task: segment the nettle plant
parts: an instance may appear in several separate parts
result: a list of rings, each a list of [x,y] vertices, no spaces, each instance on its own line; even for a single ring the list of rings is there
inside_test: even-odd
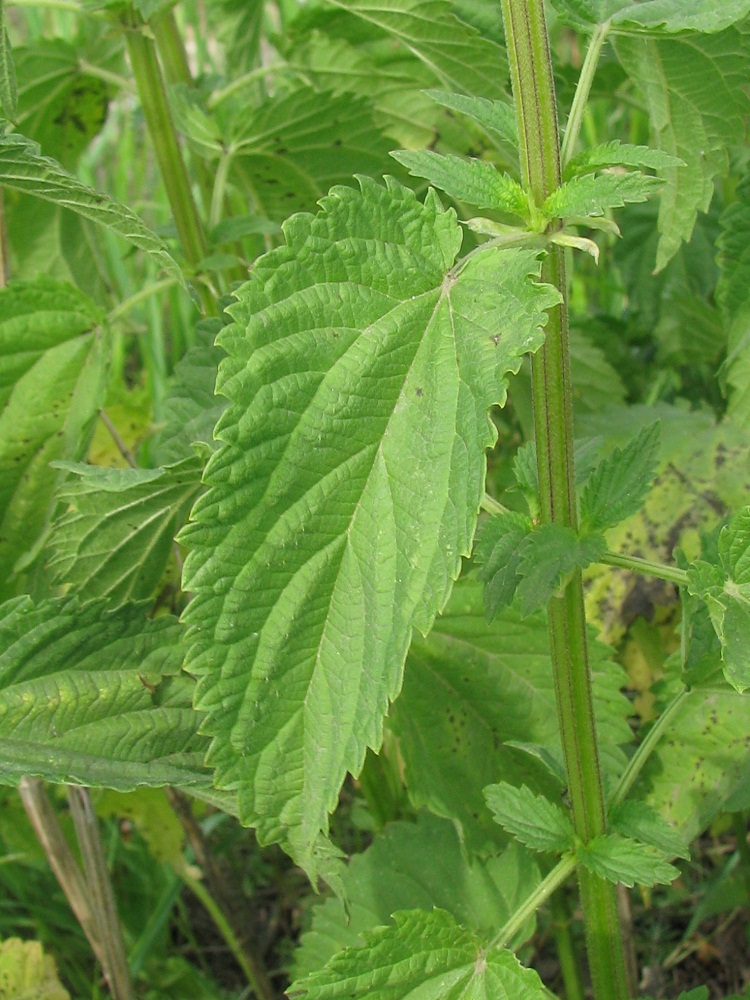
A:
[[[12,53],[3,27],[2,101],[9,124],[0,142],[8,281],[0,296],[1,482],[0,777],[8,785],[32,779],[118,789],[171,785],[232,813],[335,892],[318,907],[297,955],[291,996],[544,998],[551,993],[515,953],[532,937],[539,907],[568,905],[562,888],[577,878],[594,997],[632,997],[618,890],[673,881],[690,842],[721,811],[750,805],[749,711],[742,694],[750,685],[750,566],[749,447],[750,188],[744,179],[750,0],[553,0],[556,81],[542,0],[479,4],[426,0],[263,5],[208,5],[225,60],[220,66],[205,37],[194,38],[207,73],[194,80],[170,3],[63,4],[66,40],[25,39]],[[151,400],[157,431],[125,469],[85,463],[99,410],[117,440],[130,432],[114,418],[126,384],[124,319],[169,295],[174,375]],[[128,176],[115,175],[119,203],[96,191],[107,108],[132,105],[133,79],[180,246],[174,252],[128,207]],[[629,601],[668,605],[680,593],[676,643],[634,710],[623,669],[600,639],[621,640]],[[328,831],[346,775],[356,776],[378,832],[370,848],[347,864]],[[157,183],[121,119],[124,162],[139,184]],[[169,371],[161,328],[140,342],[149,373]],[[146,254],[126,261],[108,233],[121,235]],[[193,329],[187,285],[206,317]],[[183,599],[169,589],[184,556]]]

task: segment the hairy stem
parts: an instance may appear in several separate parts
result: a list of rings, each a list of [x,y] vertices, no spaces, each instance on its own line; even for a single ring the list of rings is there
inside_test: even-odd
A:
[[[549,635],[559,721],[575,830],[584,843],[606,831],[606,816],[594,716],[581,573],[576,572],[560,597],[553,598],[548,605]],[[542,268],[542,280],[558,287],[563,301],[550,312],[544,347],[532,358],[532,393],[542,522],[577,528],[573,440],[573,403],[568,334],[567,293],[564,259],[560,248],[551,248]],[[543,0],[501,0],[518,124],[522,181],[538,206],[561,184],[561,163],[555,92]],[[589,966],[596,1000],[626,1000],[630,996],[615,886],[581,867],[578,876],[582,900]]]
[[[189,176],[180,148],[168,101],[164,79],[153,39],[145,33],[143,24],[126,29],[127,49],[142,106],[144,116],[181,244],[188,263],[194,266],[206,257],[208,246],[193,194]],[[216,314],[216,305],[208,289],[201,284],[199,292],[204,309],[209,314]]]

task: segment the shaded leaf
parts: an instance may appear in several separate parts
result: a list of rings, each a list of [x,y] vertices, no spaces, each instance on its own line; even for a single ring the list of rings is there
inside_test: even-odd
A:
[[[3,116],[11,121],[15,121],[17,106],[17,98],[16,75],[10,43],[5,22],[5,15],[4,2],[0,2],[0,106]]]
[[[525,786],[515,787],[506,782],[488,786],[484,791],[485,798],[496,822],[526,846],[536,851],[562,853],[572,848],[574,843],[573,827],[570,819],[560,807],[542,795],[536,795]]]
[[[290,997],[304,996],[311,1000],[345,997],[349,1000],[401,1000],[418,993],[439,1000],[453,1000],[481,996],[489,1000],[545,1000],[547,994],[536,972],[523,967],[511,952],[503,950],[484,950],[480,939],[456,923],[449,913],[437,909],[429,913],[422,910],[403,911],[394,914],[392,924],[367,933],[365,947],[347,949],[333,957],[325,969],[293,984],[288,993]]]
[[[509,101],[498,100],[490,101],[485,98],[452,93],[431,89],[426,91],[427,95],[443,107],[467,116],[477,123],[486,132],[497,140],[517,148],[518,138],[514,108]]]
[[[427,631],[446,599],[471,544],[485,476],[485,449],[495,436],[486,414],[491,403],[504,401],[504,376],[541,342],[546,309],[558,295],[531,280],[540,267],[531,253],[493,251],[473,257],[456,275],[451,269],[463,237],[452,213],[443,211],[433,194],[421,206],[412,192],[390,180],[385,189],[363,178],[361,195],[349,188],[333,189],[318,216],[295,216],[284,225],[287,244],[258,261],[232,312],[235,321],[218,339],[230,356],[220,367],[218,390],[232,401],[216,431],[224,446],[211,458],[204,479],[211,489],[198,502],[181,540],[189,547],[184,586],[196,595],[186,614],[190,629],[189,669],[199,677],[196,705],[206,711],[219,787],[238,787],[243,821],[257,825],[261,841],[280,840],[314,874],[313,852],[347,771],[358,772],[368,746],[379,746],[387,703],[397,694],[413,627]]]
[[[163,241],[144,224],[130,209],[115,202],[107,196],[83,184],[54,160],[41,154],[37,144],[18,134],[0,136],[0,183],[6,187],[30,194],[70,210],[115,232],[132,244],[146,252],[168,273],[185,285],[181,270],[167,250]]]
[[[68,508],[55,524],[51,540],[53,554],[49,565],[58,581],[68,585],[80,599],[105,598],[110,606],[151,596],[165,569],[176,533],[185,521],[191,505],[202,490],[201,475],[204,462],[195,456],[174,465],[157,469],[108,469],[72,463],[56,463],[69,474],[58,495]]]
[[[519,580],[518,570],[521,553],[521,543],[532,530],[532,521],[523,515],[510,511],[504,514],[492,517],[485,521],[478,534],[474,552],[474,560],[481,568],[477,577],[484,582],[483,597],[487,621],[491,622],[501,608],[508,606],[512,603]]]
[[[480,583],[464,578],[457,583],[446,608],[426,639],[415,637],[409,652],[402,691],[393,707],[389,721],[399,738],[404,761],[407,788],[414,803],[458,821],[467,850],[478,853],[505,839],[486,806],[482,789],[502,779],[552,797],[560,794],[560,785],[541,758],[511,744],[535,744],[559,760],[561,756],[546,620],[541,614],[523,620],[516,609],[502,610],[491,625],[485,621]],[[613,784],[627,762],[621,747],[633,740],[628,720],[632,707],[621,691],[626,676],[612,660],[608,648],[592,640],[590,648],[597,724],[606,784]]]
[[[435,906],[449,912],[458,923],[488,940],[509,919],[519,905],[540,881],[539,871],[530,853],[517,844],[511,844],[500,855],[469,861],[453,822],[422,812],[415,823],[400,822],[389,824],[364,853],[353,856],[342,881],[348,906],[332,896],[313,910],[312,929],[304,934],[295,956],[294,978],[299,978],[323,967],[333,955],[347,947],[358,947],[364,943],[364,932],[388,923],[393,912],[406,909],[430,910]],[[515,940],[517,946],[533,932],[533,922],[529,922]]]
[[[750,13],[750,0],[722,0],[721,4],[707,4],[702,0],[647,0],[635,6],[620,0],[621,9],[612,17],[612,25],[615,32],[624,30],[670,32],[694,31],[705,32],[718,32],[743,19]]]
[[[616,525],[633,514],[640,508],[657,469],[659,457],[659,421],[645,427],[623,448],[616,448],[597,465],[583,489],[580,502],[582,530],[601,531]]]
[[[610,881],[631,887],[636,883],[647,886],[657,884],[669,884],[679,875],[679,871],[665,860],[664,856],[642,843],[616,834],[606,834],[595,838],[585,845],[581,845],[577,848],[576,855],[578,861],[595,874]]]
[[[210,773],[202,767],[205,740],[197,735],[198,718],[190,706],[191,684],[179,675],[183,654],[180,623],[168,616],[152,621],[146,620],[143,607],[131,605],[109,612],[101,601],[82,605],[69,598],[34,603],[26,595],[0,605],[0,783],[16,784],[24,774],[71,784],[100,785],[125,791],[139,785],[210,785]]]
[[[743,134],[745,120],[750,108],[750,97],[745,88],[747,59],[750,52],[750,25],[744,24],[714,34],[667,37],[662,39],[618,38],[616,48],[618,58],[645,100],[655,139],[659,147],[684,161],[685,167],[665,168],[662,173],[666,183],[661,195],[658,225],[660,235],[656,263],[657,270],[663,268],[679,249],[681,243],[690,239],[698,212],[706,212],[711,201],[715,176],[725,174],[728,168],[727,147]]]
[[[728,333],[727,356],[724,375],[728,387],[729,413],[744,429],[750,427],[750,176],[746,175],[737,186],[736,200],[725,209],[720,220],[722,232],[716,243],[719,276],[716,287],[716,296]]]
[[[517,574],[522,577],[516,589],[521,613],[525,616],[533,613],[546,605],[559,590],[568,575],[578,569],[582,569],[599,560],[607,549],[606,541],[601,534],[578,535],[572,528],[549,524],[536,527],[522,542]]]
[[[0,566],[0,594],[12,595],[14,573],[20,571],[19,560],[30,561],[45,531],[52,509],[54,490],[62,475],[48,464],[53,460],[82,458],[90,440],[93,424],[104,394],[107,353],[101,329],[104,314],[93,302],[72,287],[45,279],[34,282],[14,282],[0,292]]]
[[[685,841],[678,831],[671,827],[668,822],[646,803],[626,800],[613,809],[609,815],[608,822],[611,831],[651,846],[655,848],[669,858],[677,857],[685,859],[690,858],[690,851]]]
[[[381,0],[376,4],[368,0],[330,0],[336,5],[393,36],[427,65],[448,90],[486,98],[499,97],[507,76],[507,62],[503,48],[481,36],[478,31],[456,17],[450,4],[444,0]]]

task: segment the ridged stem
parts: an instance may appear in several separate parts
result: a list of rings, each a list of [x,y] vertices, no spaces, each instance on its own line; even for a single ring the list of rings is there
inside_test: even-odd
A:
[[[606,816],[594,716],[581,573],[575,573],[560,597],[553,598],[548,605],[548,625],[558,713],[574,826],[578,837],[585,843],[606,831]],[[544,347],[532,358],[532,389],[542,523],[577,528],[573,439],[573,405],[567,309],[567,288],[563,252],[552,247],[542,267],[542,279],[559,289],[562,303],[550,311]],[[553,75],[543,0],[501,0],[518,124],[522,182],[539,206],[561,183],[560,143]],[[588,960],[596,1000],[628,1000],[629,992],[615,886],[579,866],[578,877],[583,907]]]
[[[207,256],[208,246],[202,224],[193,195],[190,179],[182,154],[168,101],[165,83],[153,38],[147,35],[141,23],[128,28],[125,33],[127,48],[146,124],[155,153],[161,177],[164,184],[180,242],[187,261],[194,266]],[[208,289],[199,284],[201,301],[207,314],[216,314],[216,305]]]

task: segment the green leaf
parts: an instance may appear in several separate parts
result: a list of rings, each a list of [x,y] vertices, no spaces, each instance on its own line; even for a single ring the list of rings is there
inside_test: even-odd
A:
[[[420,151],[400,150],[390,154],[414,176],[422,177],[457,200],[482,209],[490,209],[527,218],[529,210],[528,198],[520,185],[506,174],[501,173],[490,163],[475,159],[466,160],[456,156],[439,154],[428,150]]]
[[[310,1000],[332,1000],[339,997],[349,1000],[399,1000],[418,995],[439,1000],[455,1000],[482,997],[486,1000],[545,1000],[547,994],[536,972],[523,967],[511,952],[503,950],[485,950],[480,939],[457,924],[449,913],[436,909],[431,912],[416,910],[394,913],[392,924],[367,933],[365,947],[348,949],[337,954],[323,970],[293,984],[287,992],[293,998],[302,996]]]
[[[498,100],[490,101],[485,98],[445,92],[431,88],[425,93],[443,107],[467,116],[473,120],[492,137],[504,144],[508,144],[517,150],[518,144],[518,137],[514,107],[509,101]]]
[[[540,209],[548,219],[573,217],[602,216],[610,209],[622,207],[626,203],[643,202],[665,183],[659,178],[633,171],[628,173],[581,174],[565,182],[548,197]]]
[[[3,116],[11,121],[15,121],[17,109],[17,98],[16,75],[10,43],[5,22],[5,11],[4,2],[0,1],[0,106]]]
[[[614,832],[652,846],[670,858],[675,857],[689,859],[690,853],[687,843],[677,830],[673,829],[666,820],[646,803],[626,800],[611,811],[608,820],[610,830]]]
[[[683,161],[661,150],[650,148],[646,146],[623,143],[617,139],[607,143],[586,149],[571,159],[566,165],[564,175],[566,180],[588,172],[616,166],[647,167],[655,170],[683,165]]]
[[[402,692],[393,707],[389,723],[397,735],[404,762],[407,787],[414,803],[457,821],[469,852],[486,851],[489,845],[505,842],[501,830],[493,820],[483,796],[483,788],[502,779],[552,797],[561,793],[559,783],[539,756],[508,744],[521,742],[547,748],[554,759],[561,756],[546,620],[541,614],[523,620],[516,609],[503,609],[490,625],[484,618],[481,584],[467,578],[457,582],[447,607],[426,639],[415,637],[409,653]],[[621,690],[626,677],[605,646],[593,641],[590,648],[597,726],[607,784],[613,784],[627,762],[621,747],[633,739],[627,720],[633,709]]]
[[[746,430],[750,425],[750,175],[745,175],[737,187],[736,200],[725,209],[720,220],[722,232],[716,242],[719,277],[716,287],[716,296],[728,334],[725,380],[728,387],[728,413]]]
[[[0,604],[0,783],[16,784],[24,774],[56,782],[103,786],[127,791],[138,785],[210,785],[210,774],[202,766],[205,739],[197,736],[198,719],[190,706],[191,683],[179,675],[184,651],[179,642],[182,629],[176,619],[167,616],[151,621],[145,618],[144,607],[129,605],[110,612],[101,601],[81,606],[71,598],[43,601],[36,605],[26,596]]]
[[[615,526],[639,510],[657,470],[659,458],[659,421],[643,428],[624,448],[616,448],[598,464],[588,480],[582,492],[580,502],[582,530],[596,532]]]
[[[750,0],[722,0],[721,4],[708,4],[703,0],[648,0],[635,6],[620,0],[621,9],[612,17],[612,28],[616,31],[680,32],[685,31],[718,32],[744,19],[750,12]]]
[[[572,529],[559,525],[549,525],[538,526],[522,542],[517,572],[521,578],[517,590],[520,610],[525,617],[545,606],[563,584],[566,577],[576,569],[581,569],[600,559],[607,549],[606,541],[601,534],[579,535]]]
[[[610,881],[632,887],[635,883],[647,886],[657,884],[669,884],[679,875],[679,871],[665,860],[664,856],[645,844],[617,834],[606,834],[595,838],[585,845],[580,845],[576,852],[577,860],[593,873]]]
[[[478,535],[474,553],[474,562],[481,566],[478,578],[485,583],[483,594],[487,622],[491,622],[501,608],[508,606],[512,603],[519,582],[518,569],[521,553],[521,542],[532,530],[532,521],[523,515],[510,511],[504,514],[492,517],[485,521]]]
[[[381,0],[376,4],[368,0],[330,0],[336,5],[397,39],[426,65],[447,90],[487,98],[500,98],[507,75],[507,62],[504,51],[500,46],[481,36],[478,31],[455,17],[451,4],[443,0]]]
[[[169,559],[175,535],[186,519],[190,506],[202,490],[201,475],[204,462],[194,456],[174,465],[156,469],[109,469],[71,463],[55,463],[70,474],[57,494],[68,508],[54,525],[51,541],[53,555],[48,564],[58,582],[68,585],[80,599],[105,598],[110,606],[152,596]]]
[[[169,380],[162,407],[166,416],[163,426],[152,441],[153,454],[160,465],[176,463],[190,457],[193,444],[214,449],[216,445],[213,435],[214,428],[227,404],[225,399],[214,394],[219,362],[225,355],[214,343],[215,337],[222,328],[222,322],[217,319],[203,319],[196,327],[196,345],[189,349],[175,367],[173,377]]]
[[[94,421],[104,396],[107,353],[101,325],[105,316],[93,302],[72,287],[45,279],[34,282],[14,282],[0,292],[0,566],[0,595],[9,596],[15,591],[12,581],[19,559],[30,562],[49,522],[55,488],[61,476],[49,463],[57,459],[81,459],[88,448]]]
[[[132,244],[146,252],[169,274],[185,285],[180,268],[167,250],[162,240],[154,233],[128,208],[112,200],[107,196],[83,184],[54,160],[40,154],[38,145],[17,133],[0,137],[0,182],[3,186],[29,194],[68,209],[115,232]]]
[[[571,821],[561,808],[542,795],[536,795],[525,786],[518,788],[506,782],[501,782],[484,788],[484,796],[496,822],[526,846],[536,851],[562,853],[572,848],[574,844],[574,833]]]
[[[318,200],[335,184],[354,184],[353,175],[380,176],[392,165],[388,155],[391,146],[374,123],[370,103],[364,99],[345,94],[335,95],[306,87],[272,97],[251,112],[235,116],[233,126],[222,142],[232,151],[232,177],[245,188],[255,210],[270,219],[280,222],[299,210],[316,210]]]
[[[294,216],[284,227],[287,244],[258,261],[232,312],[235,322],[218,339],[229,356],[220,369],[218,390],[232,401],[216,431],[224,446],[210,459],[204,478],[210,490],[199,500],[180,539],[189,547],[184,586],[196,595],[185,613],[190,626],[189,670],[199,677],[196,705],[205,711],[219,787],[238,787],[243,822],[257,824],[261,841],[278,840],[313,873],[312,853],[347,771],[358,773],[368,746],[379,746],[387,703],[397,694],[412,630],[429,631],[471,546],[485,475],[485,448],[495,439],[487,408],[503,400],[505,375],[519,366],[524,353],[539,346],[547,308],[558,294],[533,281],[540,264],[529,251],[492,251],[475,256],[457,273],[451,269],[463,238],[453,213],[443,211],[432,193],[422,206],[411,191],[389,179],[386,189],[363,177],[361,194],[349,188],[333,189],[318,216]]]
[[[750,688],[750,507],[746,507],[735,515],[729,524],[722,529],[719,538],[719,555],[721,568],[699,561],[689,570],[689,591],[706,601],[713,625],[721,644],[724,673],[730,684],[740,693]]]
[[[303,934],[300,947],[295,954],[293,978],[300,978],[323,967],[333,955],[347,947],[358,947],[364,943],[364,932],[388,923],[393,912],[408,909],[430,910],[437,907],[450,913],[459,924],[489,940],[538,884],[541,877],[532,855],[518,844],[511,844],[501,854],[483,859],[468,859],[453,822],[422,812],[415,823],[398,822],[390,824],[364,853],[353,856],[342,879],[347,906],[333,896],[314,908],[311,930]],[[517,947],[533,933],[533,920],[517,936],[514,943]]]
[[[686,166],[664,169],[665,186],[661,196],[658,226],[660,235],[656,263],[657,270],[661,270],[676,253],[682,242],[690,239],[698,212],[706,211],[712,199],[715,177],[726,173],[728,166],[727,148],[743,131],[750,104],[750,98],[744,87],[750,44],[750,25],[744,24],[717,33],[652,39],[619,38],[615,46],[618,58],[633,82],[643,95],[657,146],[686,162]]]
[[[70,1000],[70,995],[59,980],[54,958],[44,953],[40,942],[12,937],[0,943],[0,1000]]]

